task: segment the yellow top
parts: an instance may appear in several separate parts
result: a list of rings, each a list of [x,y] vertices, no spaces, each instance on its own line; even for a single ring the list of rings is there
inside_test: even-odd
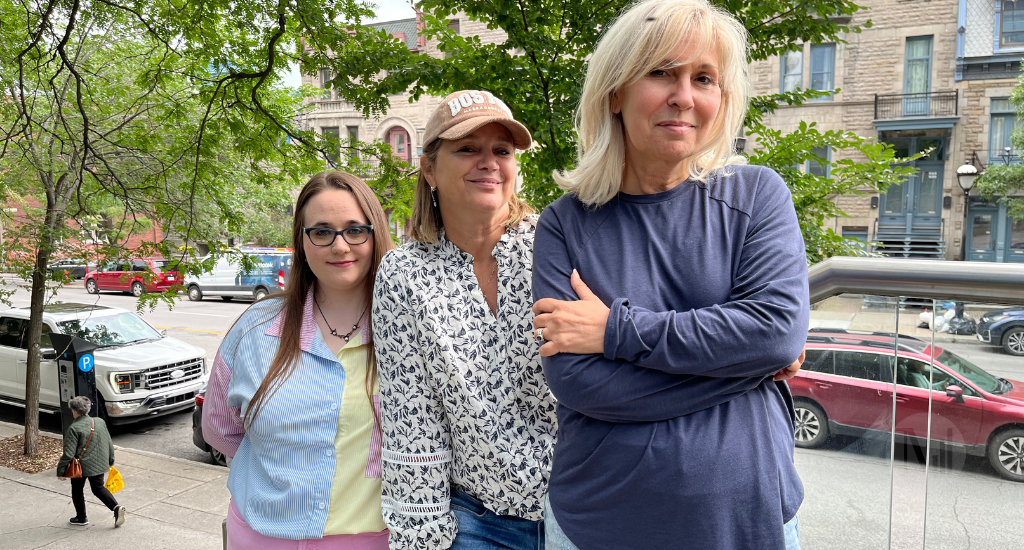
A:
[[[383,531],[386,527],[382,518],[381,489],[381,442],[380,429],[374,405],[379,403],[378,390],[375,384],[373,391],[374,404],[369,401],[366,390],[367,354],[373,352],[371,345],[362,345],[362,334],[357,334],[336,354],[345,372],[344,386],[339,414],[337,434],[335,439],[336,457],[335,473],[332,485],[329,511],[324,530],[324,535],[351,534]]]

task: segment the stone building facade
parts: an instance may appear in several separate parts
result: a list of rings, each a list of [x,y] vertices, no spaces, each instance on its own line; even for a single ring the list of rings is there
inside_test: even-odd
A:
[[[1003,149],[1015,120],[1008,99],[1020,70],[1019,60],[1024,51],[1024,2],[989,0],[871,0],[859,2],[868,8],[847,21],[858,26],[870,18],[873,27],[843,37],[846,43],[805,45],[802,51],[753,64],[749,70],[756,94],[765,94],[794,88],[841,89],[831,97],[797,106],[784,106],[765,121],[778,130],[794,130],[801,121],[816,122],[820,130],[845,130],[891,143],[901,157],[931,149],[928,155],[914,163],[919,174],[881,194],[836,197],[837,204],[848,216],[826,222],[838,235],[871,243],[876,251],[891,256],[942,259],[966,259],[985,261],[1024,261],[1024,226],[1007,218],[1004,206],[972,199],[969,206],[955,174],[966,158],[980,170],[991,163],[1017,160]],[[821,156],[837,161],[844,152],[823,151]]]

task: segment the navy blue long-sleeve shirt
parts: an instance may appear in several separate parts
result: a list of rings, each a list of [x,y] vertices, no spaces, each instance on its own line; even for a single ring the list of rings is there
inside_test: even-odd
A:
[[[622,194],[597,209],[588,209],[572,195],[563,196],[543,212],[537,229],[533,278],[534,298],[577,299],[569,281],[573,268],[610,309],[602,355],[559,354],[543,359],[545,378],[558,399],[559,430],[549,491],[553,514],[569,538],[582,550],[665,549],[771,550],[784,548],[783,525],[795,515],[804,495],[793,461],[794,444],[787,386],[772,382],[772,375],[798,358],[806,339],[809,311],[805,252],[790,193],[774,170],[751,166],[731,166],[729,176],[713,175],[706,183],[687,181],[668,191],[649,195]]]

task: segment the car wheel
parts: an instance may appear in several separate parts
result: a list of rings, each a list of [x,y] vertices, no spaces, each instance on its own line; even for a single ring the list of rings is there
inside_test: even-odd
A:
[[[87,292],[90,294],[98,294],[99,290],[95,279],[88,279],[85,284]]]
[[[188,288],[188,296],[189,300],[194,301],[201,301],[203,298],[203,294],[200,288],[196,285],[193,285]]]
[[[1012,355],[1019,356],[1024,356],[1024,327],[1016,327],[1007,331],[1003,338],[1003,347],[1006,352]]]
[[[822,446],[827,440],[829,436],[828,420],[823,410],[815,404],[805,401],[797,401],[795,405],[795,442],[797,447],[804,448],[816,448]]]
[[[222,300],[225,301],[229,301],[233,300],[233,296],[221,296]]]
[[[142,296],[145,292],[144,285],[140,282],[137,281],[132,283],[131,288],[131,294],[136,297]]]
[[[215,463],[221,466],[227,466],[227,463],[225,455],[212,447],[210,447],[210,454]]]
[[[268,295],[268,292],[263,288],[257,288],[254,292],[254,300],[260,300],[264,298]]]
[[[1011,429],[1003,432],[992,439],[987,450],[990,463],[1000,476],[1006,479],[1019,482],[1024,482],[1024,429]]]

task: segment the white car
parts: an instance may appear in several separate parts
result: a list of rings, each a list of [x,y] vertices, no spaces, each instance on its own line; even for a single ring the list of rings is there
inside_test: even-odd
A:
[[[49,334],[55,332],[80,337],[99,346],[94,352],[98,405],[101,416],[115,423],[129,422],[191,408],[195,405],[195,398],[205,386],[209,377],[205,350],[170,337],[166,337],[133,312],[118,308],[87,304],[57,302],[46,306],[43,317],[40,405],[40,411],[60,413],[57,365]],[[27,337],[30,309],[15,308],[0,312],[0,402],[24,406],[26,377]]]

